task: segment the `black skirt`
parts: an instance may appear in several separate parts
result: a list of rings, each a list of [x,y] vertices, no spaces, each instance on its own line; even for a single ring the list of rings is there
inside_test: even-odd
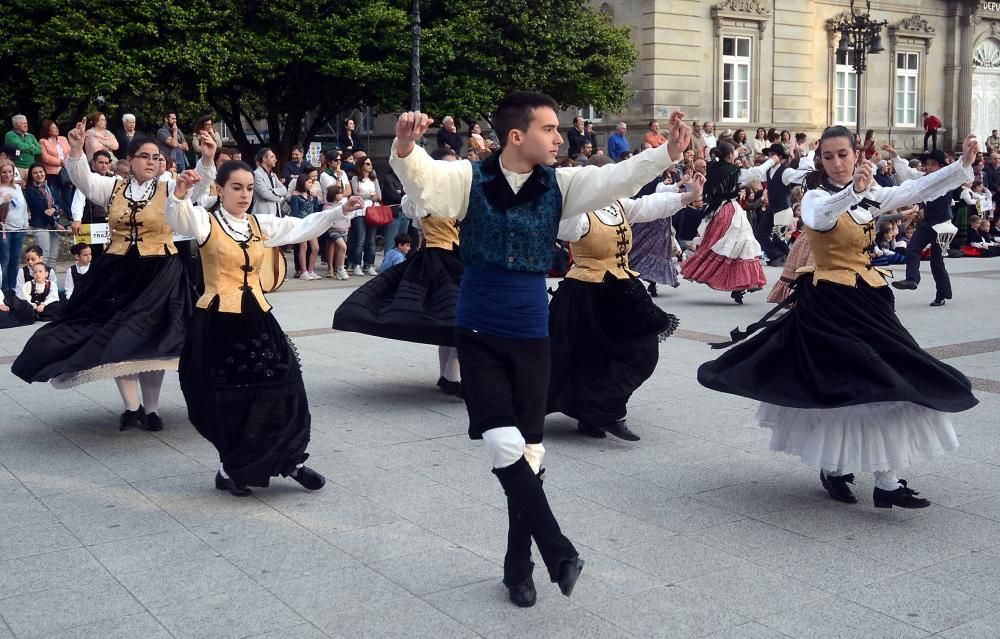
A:
[[[565,278],[551,300],[549,314],[552,366],[548,398],[548,412],[560,412],[582,421],[600,425],[625,417],[627,403],[632,394],[654,372],[658,359],[658,342],[677,329],[678,318],[665,312],[654,303],[639,279],[620,280],[607,275],[603,283],[591,283]]]
[[[336,311],[333,322],[334,329],[411,342],[450,346],[455,346],[454,328],[459,286],[464,268],[455,251],[437,248],[419,250],[414,256],[382,273],[359,288],[346,299]]]
[[[860,280],[852,287],[822,281],[814,286],[809,273],[796,280],[791,309],[757,333],[733,347],[716,360],[705,363],[698,370],[698,381],[708,388],[784,407],[811,409],[827,409],[881,402],[909,402],[944,412],[960,412],[975,406],[979,401],[972,395],[970,382],[961,372],[926,353],[901,324],[894,310],[894,298],[889,287],[872,288]]]
[[[180,363],[180,384],[188,409],[189,419],[200,434],[213,444],[228,475],[242,485],[267,487],[272,476],[287,475],[309,456],[305,452],[309,441],[311,418],[296,350],[271,313],[262,311],[253,296],[248,292],[244,294],[241,314],[217,312],[217,300],[207,310],[195,308]]]
[[[190,282],[177,255],[141,257],[134,245],[123,256],[104,254],[95,259],[91,269],[62,309],[60,319],[37,329],[11,367],[14,374],[27,382],[42,382],[100,367],[108,367],[108,374],[97,377],[113,377],[116,365],[141,360],[173,359],[180,355],[184,342],[185,328],[193,307]]]

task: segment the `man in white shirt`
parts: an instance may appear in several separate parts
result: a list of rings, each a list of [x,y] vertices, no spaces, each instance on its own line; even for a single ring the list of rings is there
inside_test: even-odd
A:
[[[703,130],[702,137],[704,141],[706,150],[714,149],[717,145],[717,139],[714,133],[714,123],[710,121],[706,121],[703,125]]]

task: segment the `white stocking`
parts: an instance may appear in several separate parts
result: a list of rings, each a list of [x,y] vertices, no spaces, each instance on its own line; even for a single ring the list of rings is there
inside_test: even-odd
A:
[[[141,386],[143,404],[146,414],[156,413],[158,409],[158,402],[165,371],[157,371],[145,372],[138,375],[138,380]]]
[[[895,471],[890,470],[888,471],[874,471],[875,484],[877,488],[887,491],[894,491],[900,487]]]
[[[526,444],[524,450],[524,455],[527,461],[536,475],[541,471],[545,450],[543,444],[538,443],[536,444]]]
[[[519,430],[514,426],[489,429],[483,433],[483,439],[490,455],[493,468],[507,468],[525,456],[525,441]]]
[[[452,382],[456,382],[460,381],[460,370],[458,358],[457,347],[438,346],[440,376],[446,380]]]
[[[115,381],[123,401],[124,405],[126,411],[134,411],[138,410],[140,405],[139,394],[139,384],[138,377],[134,375],[123,377],[116,377]]]

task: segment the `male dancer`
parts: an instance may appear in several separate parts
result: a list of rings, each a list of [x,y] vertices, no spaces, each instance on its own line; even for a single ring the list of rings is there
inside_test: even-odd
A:
[[[943,248],[937,243],[937,231],[932,227],[952,220],[952,209],[953,193],[950,192],[924,203],[924,217],[907,244],[906,276],[904,280],[891,282],[893,287],[900,290],[916,290],[921,279],[920,272],[921,253],[929,243],[931,248],[930,265],[936,288],[935,300],[929,306],[936,307],[944,306],[947,299],[952,299],[952,289],[949,276],[945,266]],[[920,158],[928,175],[942,169],[947,163],[944,153],[936,149],[928,153],[923,154]],[[909,169],[898,174],[905,180],[920,177],[920,172]],[[898,163],[894,163],[898,172],[901,167]],[[897,155],[892,150],[889,155]]]
[[[433,121],[421,112],[403,113],[398,120],[390,161],[411,200],[420,208],[439,216],[462,219],[460,254],[465,265],[456,314],[456,338],[472,439],[483,439],[490,454],[494,472],[507,495],[509,520],[508,544],[503,577],[513,603],[525,607],[533,605],[536,597],[530,555],[531,537],[535,539],[552,582],[558,583],[563,594],[569,596],[584,565],[572,543],[563,535],[547,501],[542,484],[543,432],[550,368],[546,280],[560,220],[599,208],[618,198],[630,196],[672,164],[690,142],[690,129],[682,123],[683,114],[675,113],[670,120],[670,143],[615,165],[552,169],[562,138],[558,132],[558,104],[548,96],[532,92],[515,92],[503,98],[493,117],[502,149],[483,161],[435,162],[416,145]]]

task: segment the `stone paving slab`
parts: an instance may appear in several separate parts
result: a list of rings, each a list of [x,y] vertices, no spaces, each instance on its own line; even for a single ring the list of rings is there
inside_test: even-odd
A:
[[[110,381],[63,391],[15,379],[8,366],[34,329],[11,329],[0,334],[0,638],[357,637],[703,637],[752,639],[850,637],[994,637],[1000,620],[1000,363],[1000,327],[982,320],[1000,310],[995,297],[981,295],[995,269],[989,260],[950,260],[956,297],[944,309],[930,309],[930,287],[896,294],[899,316],[919,342],[974,378],[980,405],[954,418],[962,447],[954,453],[907,470],[903,475],[935,504],[925,511],[877,510],[871,504],[872,477],[857,477],[858,505],[830,502],[811,468],[768,450],[769,434],[753,425],[753,403],[702,389],[695,380],[697,365],[717,355],[705,344],[759,318],[770,307],[758,293],[736,307],[727,295],[689,284],[662,292],[656,303],[680,317],[682,329],[663,344],[656,374],[633,396],[629,418],[643,439],[636,443],[581,438],[570,419],[555,414],[547,419],[547,492],[563,527],[589,561],[572,599],[563,598],[537,565],[538,605],[525,611],[508,604],[501,579],[506,523],[505,500],[479,443],[468,440],[464,405],[438,392],[435,347],[392,342],[328,329],[334,309],[359,282],[294,282],[271,296],[277,317],[292,335],[302,358],[314,427],[310,463],[330,479],[326,489],[314,495],[283,479],[245,499],[235,499],[212,486],[218,458],[189,424],[175,374],[167,376],[161,400],[165,432],[116,431],[121,399]]]

